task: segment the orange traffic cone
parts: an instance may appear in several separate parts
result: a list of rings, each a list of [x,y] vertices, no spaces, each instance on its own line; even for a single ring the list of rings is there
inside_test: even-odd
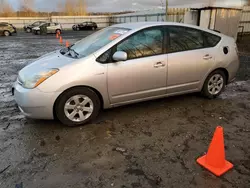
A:
[[[58,39],[59,38],[59,34],[57,32],[56,34],[56,38]]]
[[[233,168],[233,164],[225,160],[224,138],[223,133],[223,128],[220,126],[218,126],[215,132],[211,143],[210,144],[207,154],[197,159],[197,161],[199,164],[207,169],[217,176],[220,176],[232,168]]]
[[[66,42],[66,47],[69,47],[70,45],[70,44],[67,40]]]
[[[59,39],[60,44],[63,44],[63,40],[61,35],[60,37],[60,41]]]

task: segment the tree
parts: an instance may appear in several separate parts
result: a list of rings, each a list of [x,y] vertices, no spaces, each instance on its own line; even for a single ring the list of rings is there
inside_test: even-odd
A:
[[[77,6],[78,10],[78,13],[76,14],[81,15],[86,15],[86,1],[84,0],[78,0]]]
[[[34,11],[34,0],[21,0],[20,13],[21,11],[20,15],[21,14],[20,16],[35,16],[36,14]]]
[[[9,4],[7,0],[0,0],[0,6],[1,4],[0,9],[0,15],[4,17],[16,16],[15,15],[14,10],[10,4]]]
[[[86,15],[86,1],[84,0],[65,0],[64,4],[63,2],[59,2],[57,6],[60,12],[61,12],[65,15],[69,16]]]

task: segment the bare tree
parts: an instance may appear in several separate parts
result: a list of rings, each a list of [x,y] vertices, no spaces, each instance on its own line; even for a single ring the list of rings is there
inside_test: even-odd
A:
[[[8,1],[4,0],[0,0],[0,6],[1,4],[0,9],[0,15],[4,17],[16,16],[15,15],[15,14],[14,10],[10,4],[9,5]]]
[[[35,15],[34,8],[34,0],[21,0],[21,5],[20,10],[24,15],[21,16],[33,16]]]
[[[81,15],[85,15],[86,13],[86,1],[84,0],[65,0],[64,5],[62,2],[58,4],[58,9],[66,15],[68,16]]]
[[[86,1],[87,0],[78,0],[78,3],[79,15],[86,15],[87,14],[86,7],[87,9]]]

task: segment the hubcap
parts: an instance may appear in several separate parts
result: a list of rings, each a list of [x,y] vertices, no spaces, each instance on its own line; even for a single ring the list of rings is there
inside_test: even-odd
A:
[[[7,31],[4,32],[5,36],[9,36],[9,32]]]
[[[215,95],[217,94],[222,90],[224,83],[223,77],[219,74],[214,74],[216,75],[213,75],[210,79],[208,83],[208,90],[210,94]]]
[[[84,95],[74,95],[76,96],[72,96],[65,104],[64,108],[64,112],[67,118],[72,121],[75,122],[80,122],[85,120],[89,118],[93,112],[94,107],[93,102],[90,98]]]

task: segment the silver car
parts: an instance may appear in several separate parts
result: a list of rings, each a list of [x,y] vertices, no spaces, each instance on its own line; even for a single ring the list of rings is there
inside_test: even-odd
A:
[[[158,22],[148,22],[144,23],[131,23],[115,25],[99,31],[81,40],[70,47],[53,52],[43,56],[20,71],[13,90],[15,99],[22,113],[29,118],[48,119],[58,118],[63,123],[70,126],[84,124],[96,118],[100,110],[128,104],[176,95],[194,92],[200,92],[208,98],[214,98],[221,94],[225,86],[233,80],[239,67],[239,61],[237,53],[237,47],[234,39],[219,33],[193,26],[178,23]]]
[[[62,33],[62,28],[61,24],[52,22],[47,22],[49,23],[42,23],[42,24],[38,26],[33,28],[32,31],[35,34],[41,34],[41,27],[43,27],[43,26],[47,28],[47,33]]]

